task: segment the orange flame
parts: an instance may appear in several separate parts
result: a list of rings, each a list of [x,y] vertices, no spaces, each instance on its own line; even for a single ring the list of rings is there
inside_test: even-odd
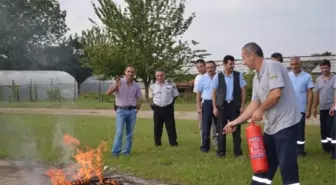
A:
[[[63,142],[71,147],[77,147],[77,153],[73,156],[76,162],[79,167],[73,175],[73,179],[82,181],[88,181],[91,177],[97,176],[101,184],[103,180],[103,157],[102,153],[107,150],[107,143],[103,141],[101,143],[96,149],[92,149],[86,146],[86,151],[78,149],[79,141],[68,134],[64,134]],[[47,174],[50,178],[52,185],[72,185],[72,180],[68,180],[69,175],[71,175],[60,169],[56,169],[52,168],[47,171]],[[68,168],[72,168],[74,166],[68,166]]]

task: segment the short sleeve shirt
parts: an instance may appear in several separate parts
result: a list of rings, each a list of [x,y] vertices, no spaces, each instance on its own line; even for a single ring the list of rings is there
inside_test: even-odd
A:
[[[291,71],[290,73],[289,71],[289,76],[290,78],[295,92],[297,103],[299,106],[300,112],[305,113],[306,111],[307,99],[307,95],[308,89],[310,89],[314,88],[314,83],[313,83],[311,75],[303,71],[302,71],[297,75],[293,74],[295,73]]]
[[[211,84],[213,80],[213,78],[206,73],[207,74],[205,74],[200,78],[199,79],[197,87],[197,91],[202,94],[201,95],[202,100],[212,100],[212,91]]]
[[[194,87],[193,92],[196,93],[197,93],[198,86],[197,88],[199,80],[204,74],[198,74],[195,78],[194,83]]]
[[[121,86],[120,86],[118,91],[115,93],[116,101],[116,105],[122,107],[132,106],[136,106],[137,102],[138,99],[142,97],[142,94],[140,85],[134,81],[129,86],[124,78],[123,77],[121,80]],[[112,85],[115,86],[115,83]]]
[[[336,81],[335,79],[334,86],[334,101],[336,101]],[[336,109],[336,103],[334,109],[335,111]]]
[[[296,103],[296,98],[294,90],[286,68],[282,64],[278,62],[274,62],[269,60],[264,60],[260,72],[256,74],[253,80],[253,87],[252,100],[262,103],[265,101],[268,96],[270,91],[277,88],[280,88],[282,92],[279,100],[276,105],[265,111],[264,116],[264,124],[265,122],[264,131],[267,134],[274,134],[279,131],[294,125],[298,123],[302,116]]]
[[[334,96],[334,87],[333,87],[336,80],[336,75],[332,74],[330,75],[332,75],[328,80],[324,79],[322,75],[317,78],[316,81],[315,88],[315,92],[318,92],[319,94],[320,110],[327,110],[331,109],[333,102]]]
[[[153,103],[157,105],[158,106],[163,107],[167,106],[173,102],[174,98],[178,96],[179,94],[177,88],[175,84],[171,82],[166,81],[162,84],[156,83],[150,86],[151,89],[153,93]]]

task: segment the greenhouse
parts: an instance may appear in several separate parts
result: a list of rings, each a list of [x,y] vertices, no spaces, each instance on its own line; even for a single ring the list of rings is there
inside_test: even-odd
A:
[[[100,93],[105,93],[109,87],[113,82],[113,80],[112,79],[106,80],[102,80],[98,79],[101,77],[98,75],[94,75],[89,77],[84,81],[80,84],[80,92],[83,93],[97,93],[102,92]]]
[[[62,71],[44,71],[34,70],[30,71],[24,70],[20,71],[0,70],[0,101],[27,101],[50,100],[73,100],[77,99],[78,95],[78,86],[77,82],[74,77],[66,72]]]

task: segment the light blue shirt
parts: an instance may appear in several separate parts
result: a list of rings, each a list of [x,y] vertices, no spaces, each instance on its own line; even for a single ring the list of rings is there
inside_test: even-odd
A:
[[[297,103],[299,107],[300,111],[300,112],[305,113],[306,111],[307,99],[307,95],[308,89],[313,88],[314,88],[314,83],[313,83],[311,75],[303,71],[299,74],[296,76],[292,71],[288,73],[294,89]]]
[[[201,93],[201,96],[202,100],[212,100],[212,91],[211,84],[213,80],[207,73],[203,75],[199,78],[199,79],[197,87],[197,91]]]
[[[226,101],[232,101],[233,99],[234,82],[233,71],[228,77],[223,71],[225,81],[227,86],[226,91]],[[213,79],[212,84],[212,89],[217,89],[218,87],[218,74],[216,74]],[[239,77],[240,82],[239,83],[241,88],[247,85],[247,84],[241,72],[240,74],[240,79]]]

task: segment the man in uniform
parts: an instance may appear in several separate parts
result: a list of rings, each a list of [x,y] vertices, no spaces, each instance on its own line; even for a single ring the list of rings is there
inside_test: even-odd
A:
[[[325,60],[320,64],[320,68],[323,74],[316,79],[315,90],[314,103],[313,110],[314,117],[317,117],[318,110],[317,108],[319,104],[320,121],[321,141],[323,150],[328,153],[331,151],[331,132],[330,132],[333,120],[333,116],[330,116],[329,111],[332,107],[333,101],[334,88],[333,87],[334,84],[336,79],[336,75],[332,74],[330,71],[330,67],[331,65],[329,60]]]
[[[206,64],[206,69],[207,73],[205,74],[199,79],[197,89],[197,106],[198,112],[201,112],[202,116],[202,143],[200,149],[203,152],[208,152],[210,149],[210,136],[211,128],[212,124],[217,122],[217,118],[213,115],[212,96],[212,92],[211,83],[215,74],[216,74],[216,65],[214,61],[208,61]],[[213,134],[217,134],[216,130]]]
[[[262,185],[271,184],[273,178],[279,165],[282,178],[282,184],[286,185],[295,184],[299,184],[299,173],[297,159],[297,147],[296,143],[297,139],[297,129],[301,116],[297,103],[291,103],[296,101],[295,93],[286,68],[280,62],[276,62],[264,59],[262,50],[257,44],[252,42],[245,45],[242,49],[242,57],[244,62],[249,68],[257,71],[253,81],[253,90],[251,103],[247,107],[243,113],[236,119],[228,123],[223,130],[224,133],[229,133],[234,131],[238,125],[251,118],[251,121],[261,121],[264,115],[264,135],[263,140],[265,147],[266,154],[269,166],[269,172],[255,174],[252,178],[252,185]]]
[[[174,109],[173,105],[176,99],[179,94],[175,84],[169,81],[165,80],[165,72],[161,69],[157,69],[155,73],[156,83],[150,86],[151,90],[153,94],[153,98],[151,106],[154,112],[153,116],[154,122],[154,136],[155,146],[162,146],[161,140],[163,129],[163,124],[165,124],[169,140],[171,146],[178,146],[176,128],[175,124]]]
[[[314,86],[311,75],[303,71],[301,67],[301,61],[299,57],[295,56],[290,59],[290,62],[291,72],[289,72],[289,76],[293,85],[296,97],[296,101],[299,107],[300,111],[302,115],[301,120],[299,123],[298,130],[298,139],[297,141],[298,151],[297,151],[299,156],[305,156],[306,154],[305,149],[304,151],[305,141],[305,120],[310,118],[311,116],[311,111],[313,99],[313,90]],[[308,99],[308,104],[307,102]]]
[[[212,82],[212,95],[213,111],[215,116],[218,116],[217,120],[217,124],[218,130],[222,130],[228,121],[229,120],[233,120],[237,118],[244,108],[246,96],[246,92],[245,85],[246,87],[246,82],[242,74],[237,71],[233,70],[235,66],[234,57],[230,55],[225,56],[223,61],[224,67],[224,72],[216,74]],[[234,154],[237,157],[242,155],[241,142],[241,130],[239,125],[237,129],[233,134]],[[224,157],[226,154],[226,135],[220,134],[218,136],[218,144],[217,157]]]
[[[335,79],[334,88],[334,102],[332,107],[329,112],[330,116],[333,116],[334,118],[331,128],[331,143],[332,147],[331,152],[331,158],[335,160],[336,160],[336,81]]]
[[[202,59],[200,59],[196,61],[196,66],[199,73],[195,78],[194,83],[194,87],[193,92],[197,94],[197,88],[199,79],[206,73],[205,65],[205,61]],[[198,115],[198,124],[200,132],[201,140],[202,143],[202,114],[201,110],[197,110],[197,111]],[[212,126],[212,138],[213,144],[216,148],[217,145],[217,143],[216,128],[215,123],[213,123]],[[197,109],[197,105],[196,104],[196,109]],[[196,101],[197,103],[197,98]]]
[[[122,145],[122,138],[125,125],[126,127],[126,143],[124,147],[123,154],[126,155],[130,154],[132,145],[133,132],[136,122],[136,117],[137,113],[140,108],[141,104],[141,99],[142,95],[140,85],[134,81],[135,69],[131,66],[127,66],[124,72],[125,74],[125,78],[116,77],[115,83],[110,86],[106,93],[108,95],[115,93],[116,107],[115,105],[116,113],[116,132],[112,149],[112,155],[117,156],[120,154]]]

